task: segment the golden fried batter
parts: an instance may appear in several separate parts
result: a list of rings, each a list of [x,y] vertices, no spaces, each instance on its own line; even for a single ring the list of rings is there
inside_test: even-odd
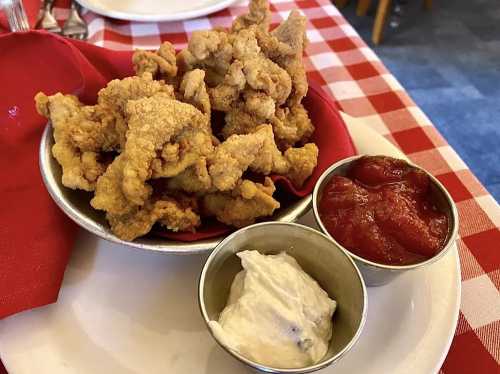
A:
[[[233,135],[216,148],[212,156],[208,158],[210,166],[208,170],[215,188],[221,191],[232,190],[247,169],[263,175],[268,175],[272,173],[289,176],[296,186],[300,187],[305,179],[310,176],[317,162],[318,151],[314,144],[309,144],[303,148],[289,148],[283,156],[275,143],[272,125],[259,125],[253,133],[242,135]]]
[[[249,27],[256,24],[260,28],[267,31],[268,30],[271,17],[268,0],[252,0],[249,5],[249,13],[237,17],[233,23],[232,27],[232,31],[238,31]]]
[[[254,223],[256,218],[272,215],[275,209],[279,208],[280,204],[272,196],[275,190],[274,184],[270,178],[266,177],[264,184],[257,183],[247,180],[240,181],[236,187],[230,192],[220,192],[208,194],[203,197],[203,204],[206,214],[216,216],[217,219],[225,224],[237,227],[242,227]]]
[[[212,107],[216,110],[227,112],[231,110],[232,105],[238,100],[240,93],[244,88],[246,84],[245,74],[243,72],[243,63],[237,60],[230,65],[230,66],[222,82],[216,86],[207,90],[209,94]]]
[[[192,231],[201,223],[199,215],[193,211],[190,207],[181,207],[179,203],[172,199],[160,200],[153,202],[147,202],[143,207],[134,209],[132,212],[124,215],[116,215],[108,213],[106,217],[111,226],[113,233],[123,240],[132,240],[149,232],[154,224],[158,221],[164,226],[170,230],[175,231]]]
[[[164,146],[170,142],[171,138],[178,134],[186,127],[193,128],[206,126],[205,119],[202,113],[191,105],[174,100],[167,94],[160,93],[151,97],[128,101],[126,108],[129,129],[127,133],[127,139],[123,153],[125,160],[123,172],[123,191],[129,200],[138,205],[143,205],[151,193],[151,187],[145,183],[151,176],[151,163],[156,158],[157,152],[161,152]]]
[[[86,133],[101,133],[102,124],[92,119],[94,112],[92,107],[83,106],[75,96],[58,93],[49,97],[42,93],[38,93],[35,97],[36,107],[39,113],[51,120],[55,142],[51,152],[62,168],[62,182],[64,186],[74,189],[82,189],[88,191],[93,191],[98,177],[104,172],[105,166],[99,162],[99,155],[95,152],[105,139],[98,136],[94,139],[89,138],[84,147],[80,148],[74,143],[73,134],[77,137],[80,133],[79,129],[84,128]]]
[[[243,173],[255,159],[258,155],[263,146],[264,139],[257,134],[248,134],[246,135],[233,135],[218,146],[213,154],[209,159],[209,173],[212,179],[213,184],[219,191],[227,191],[233,189]]]
[[[152,52],[143,50],[136,50],[133,55],[132,60],[136,74],[140,76],[146,72],[152,74],[152,76],[160,75],[168,77],[173,77],[177,75],[177,70],[175,49],[171,43],[167,42],[163,42],[160,47],[156,52]]]
[[[103,210],[114,215],[121,215],[129,213],[134,209],[136,205],[129,201],[123,192],[122,188],[123,180],[123,171],[125,160],[123,153],[113,160],[104,173],[97,181],[94,197],[92,199],[90,203],[93,208],[99,210]]]
[[[181,173],[167,180],[167,187],[172,190],[184,191],[192,193],[202,193],[210,190],[212,186],[212,180],[208,172],[206,157],[202,157],[195,163]]]
[[[262,91],[271,97],[279,105],[284,103],[288,97],[291,91],[291,80],[286,71],[270,60],[260,56],[243,61],[243,70],[247,83],[252,89]]]
[[[293,87],[292,93],[288,99],[289,105],[294,105],[300,102],[307,92],[308,86],[305,70],[302,59],[303,51],[307,42],[306,33],[306,18],[297,11],[293,10],[285,22],[278,26],[271,34],[279,41],[289,46],[293,54],[280,55],[278,51],[274,52],[279,56],[274,60],[287,71],[291,78]]]
[[[183,97],[183,101],[190,103],[200,110],[201,112],[207,116],[207,121],[210,120],[211,109],[210,100],[208,95],[206,86],[204,80],[205,74],[204,70],[196,69],[185,73],[180,85],[179,90]]]
[[[308,140],[314,131],[314,127],[310,119],[306,110],[302,104],[297,104],[290,107],[280,108],[276,111],[276,115],[270,120],[272,124],[277,143],[280,149],[286,149],[297,143],[303,144]]]
[[[319,152],[318,147],[313,143],[309,143],[300,148],[289,148],[284,154],[287,161],[290,166],[289,170],[285,174],[293,183],[298,188],[300,188],[304,182],[312,173],[317,164],[317,160]]]
[[[182,71],[188,71],[196,68],[200,68],[206,71],[206,80],[209,86],[214,86],[222,81],[230,65],[232,57],[232,47],[229,42],[227,32],[219,30],[209,30],[205,31],[194,31],[188,43],[188,47],[182,51],[177,56],[177,63]]]

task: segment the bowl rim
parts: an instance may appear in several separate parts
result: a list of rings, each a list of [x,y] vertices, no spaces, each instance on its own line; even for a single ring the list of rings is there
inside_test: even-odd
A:
[[[39,169],[44,184],[52,199],[61,210],[73,221],[79,226],[101,238],[111,242],[120,244],[139,249],[165,253],[185,255],[209,253],[228,235],[222,235],[215,237],[202,239],[195,241],[181,241],[158,237],[164,244],[151,244],[134,240],[132,241],[126,241],[119,238],[110,232],[104,230],[92,219],[84,215],[64,198],[59,192],[63,188],[68,188],[59,183],[51,171],[50,163],[53,159],[51,141],[53,132],[53,128],[50,121],[48,121],[41,136],[38,154],[39,158]],[[269,222],[291,222],[295,221],[308,212],[312,204],[312,192],[294,202],[295,206],[290,211],[282,212],[277,219]]]
[[[340,247],[349,254],[352,258],[366,266],[379,269],[392,270],[410,270],[429,265],[437,261],[446,255],[454,245],[458,234],[459,222],[458,212],[455,204],[450,194],[437,178],[421,167],[406,159],[391,156],[381,155],[375,155],[361,154],[342,159],[333,164],[324,171],[317,181],[313,190],[312,205],[315,220],[322,232],[335,242]],[[363,157],[372,157],[374,156],[382,156],[402,160],[412,167],[424,172],[428,176],[432,182],[444,196],[450,210],[450,214],[453,221],[453,226],[448,231],[448,236],[442,249],[432,257],[424,261],[413,264],[405,265],[391,265],[375,262],[364,258],[350,251],[341,244],[331,235],[323,224],[318,209],[319,191],[323,184],[329,180],[333,172],[338,168]]]
[[[367,319],[368,307],[368,300],[367,287],[359,269],[355,262],[346,250],[335,242],[329,237],[321,232],[308,226],[292,222],[269,221],[255,224],[244,227],[234,232],[229,235],[217,245],[208,257],[200,273],[198,284],[198,302],[200,311],[207,328],[210,334],[220,347],[241,362],[257,370],[272,373],[308,373],[319,370],[328,366],[342,358],[358,341],[361,335]],[[214,259],[220,251],[223,246],[232,240],[238,235],[247,230],[259,229],[264,226],[289,226],[299,230],[304,230],[324,238],[345,256],[352,265],[354,270],[361,285],[363,297],[363,309],[361,315],[361,319],[355,334],[348,343],[337,354],[322,362],[301,368],[279,368],[267,366],[251,360],[238,353],[238,352],[222,344],[213,332],[209,323],[210,319],[206,310],[203,293],[206,274]]]

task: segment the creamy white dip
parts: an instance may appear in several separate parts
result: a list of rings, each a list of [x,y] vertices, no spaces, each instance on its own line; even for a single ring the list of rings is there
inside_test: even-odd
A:
[[[227,305],[220,315],[219,321],[209,321],[210,327],[221,343],[251,360],[267,366],[282,368],[299,368],[319,362],[328,351],[328,344],[332,334],[332,316],[336,308],[336,304],[311,276],[304,272],[294,258],[283,252],[277,255],[263,255],[256,251],[244,251],[237,254],[241,259],[243,270],[237,274],[232,284]]]

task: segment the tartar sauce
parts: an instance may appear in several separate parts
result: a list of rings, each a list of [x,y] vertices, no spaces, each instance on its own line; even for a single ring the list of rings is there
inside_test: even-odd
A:
[[[279,368],[300,368],[319,362],[327,352],[332,333],[332,316],[336,308],[336,304],[311,276],[304,272],[295,259],[284,252],[277,255],[263,255],[256,251],[244,251],[237,254],[241,259],[243,270],[237,274],[232,284],[227,304],[217,321],[209,321],[211,329],[221,343],[251,360],[267,366]]]

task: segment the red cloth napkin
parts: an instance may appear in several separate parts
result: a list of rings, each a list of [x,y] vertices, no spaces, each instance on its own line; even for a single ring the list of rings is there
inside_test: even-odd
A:
[[[33,97],[39,90],[51,95],[59,91],[78,95],[82,101],[91,104],[95,102],[97,92],[111,79],[124,77],[133,74],[130,51],[111,51],[82,42],[69,40],[41,31],[0,35],[0,79],[2,90],[0,98],[0,197],[0,318],[24,310],[54,302],[57,297],[77,228],[53,203],[43,185],[38,168],[38,143],[47,120],[36,113]],[[282,178],[275,177],[277,184],[302,197],[311,191],[317,178],[328,165],[339,159],[354,154],[354,149],[345,127],[333,103],[321,89],[313,85],[305,103],[317,128],[314,139],[320,148],[319,165],[313,176],[300,191],[292,190]],[[211,236],[220,234],[212,229],[207,230]]]

